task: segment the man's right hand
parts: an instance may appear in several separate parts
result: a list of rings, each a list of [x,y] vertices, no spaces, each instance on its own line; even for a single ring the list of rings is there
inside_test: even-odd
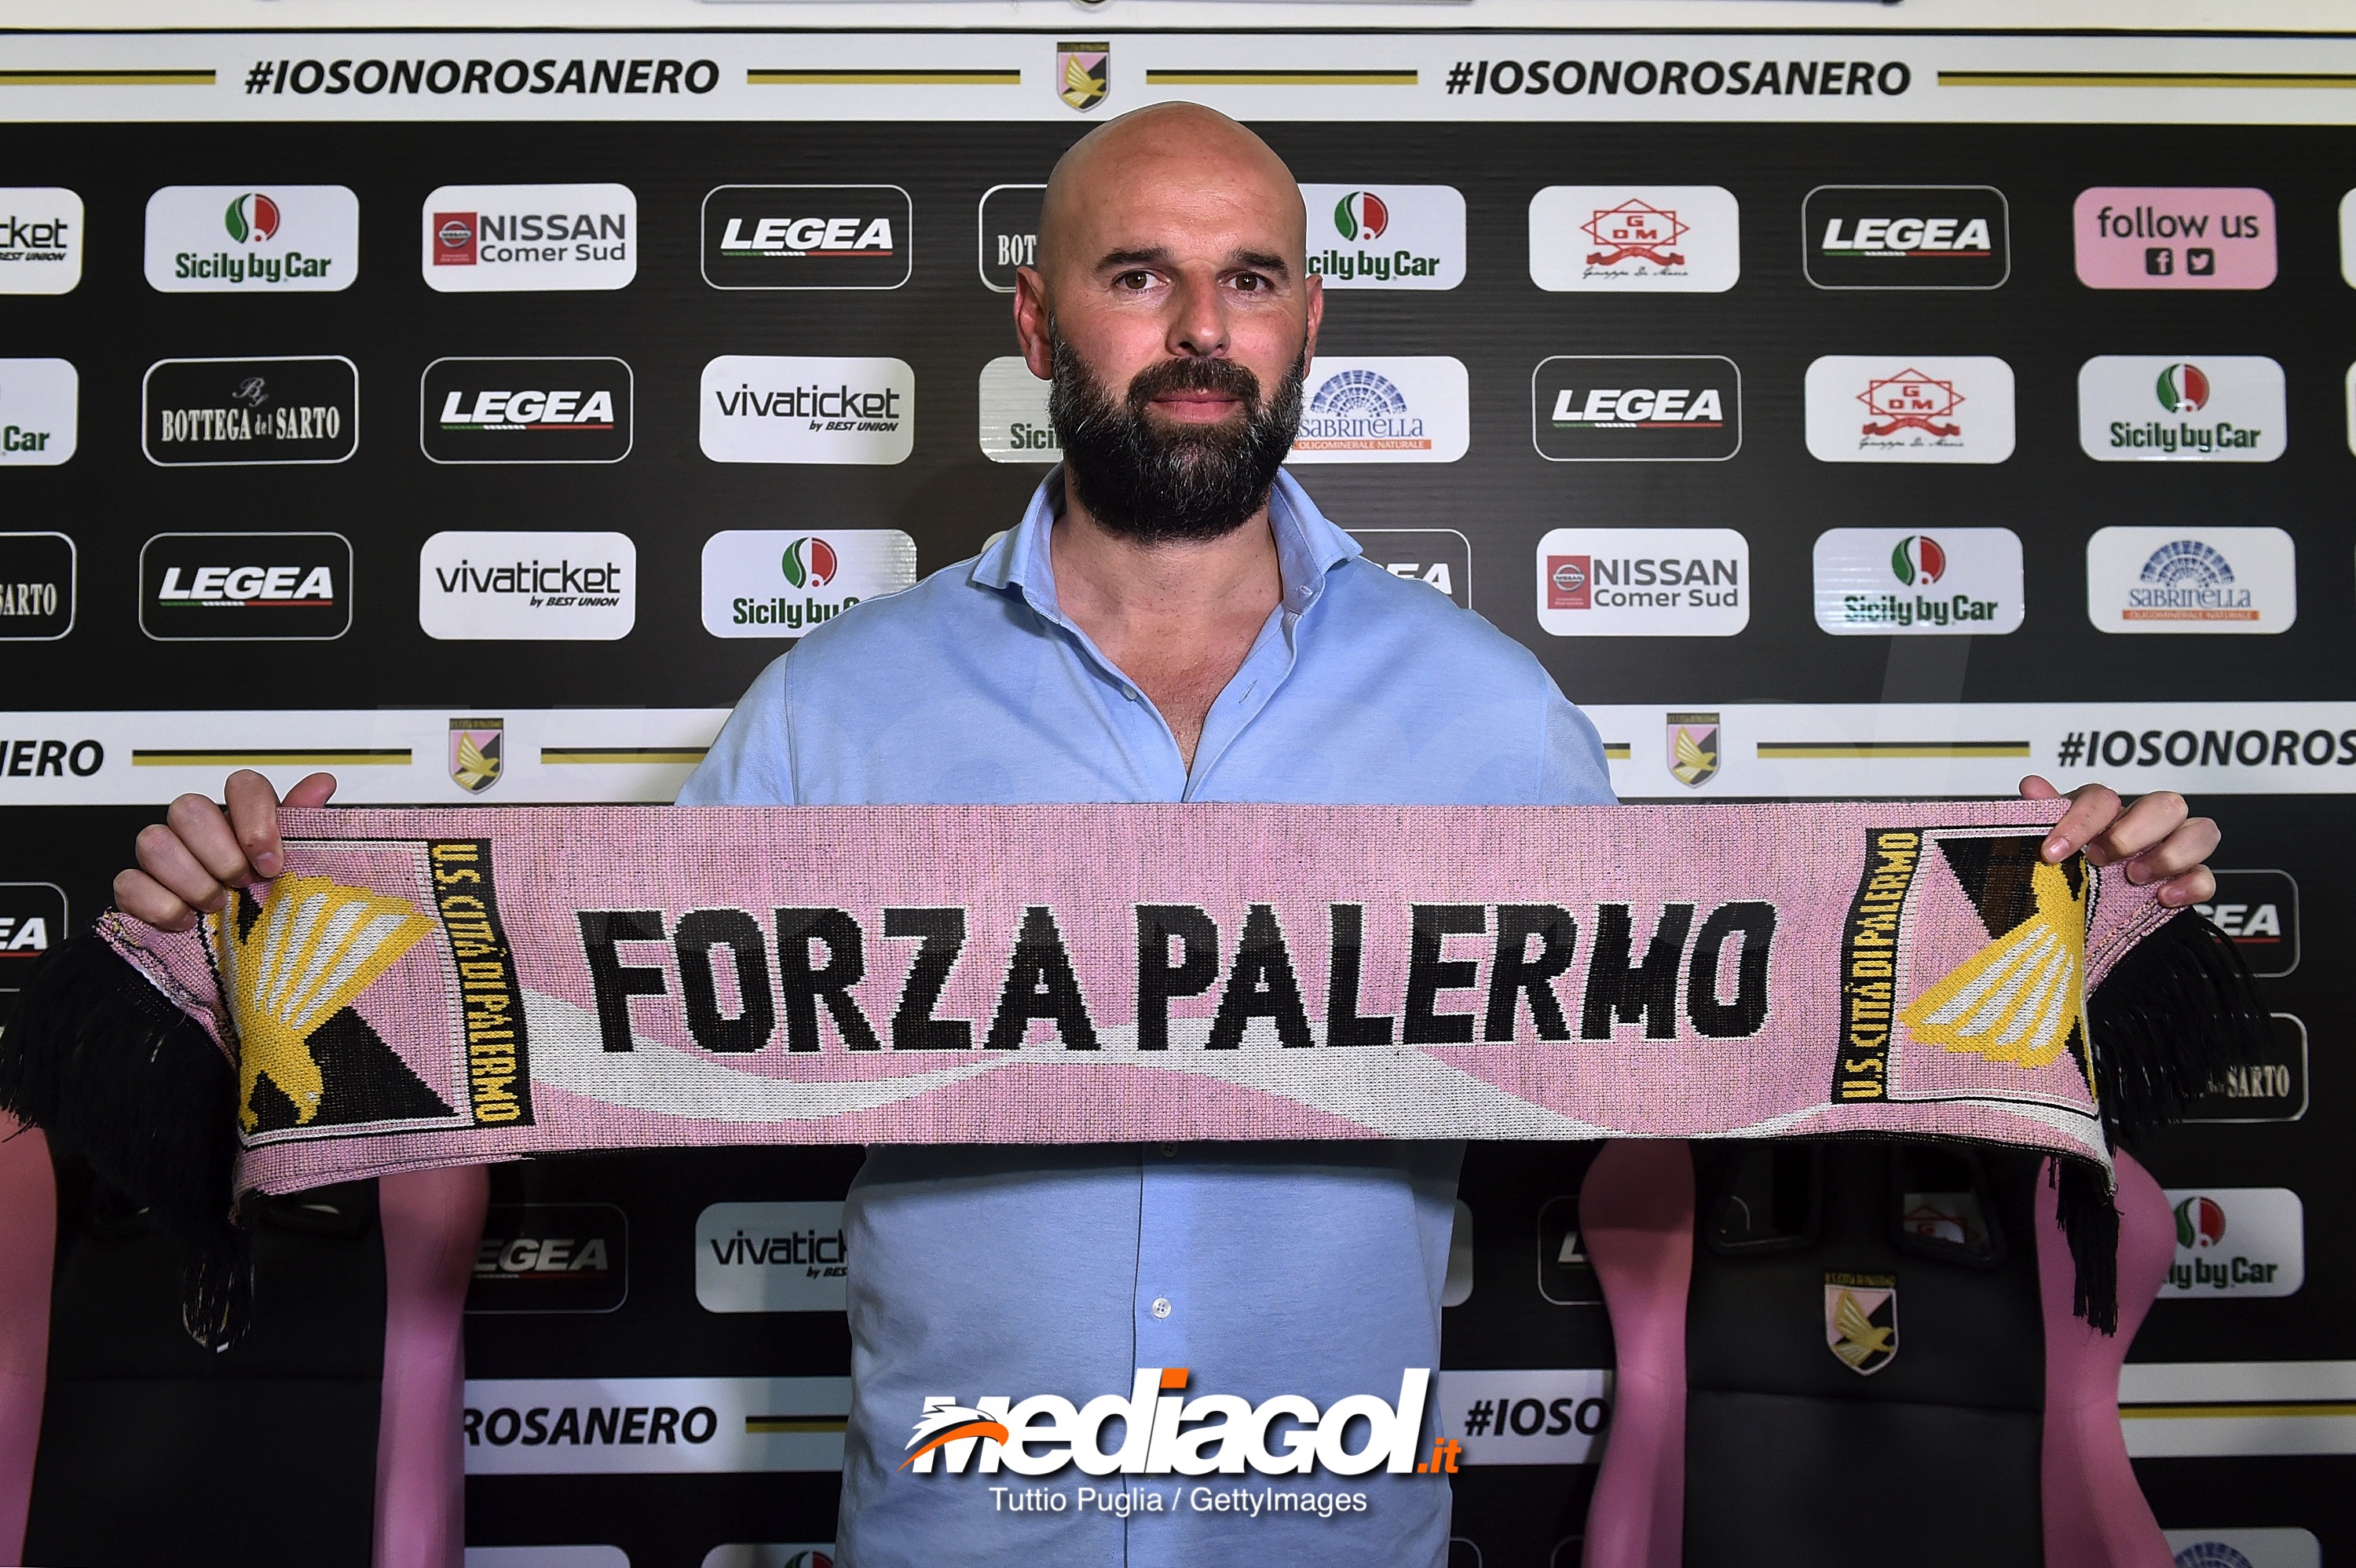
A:
[[[194,925],[199,912],[222,909],[232,888],[274,878],[284,867],[277,819],[281,802],[267,777],[247,769],[230,775],[225,785],[226,809],[201,795],[182,795],[169,805],[166,821],[143,829],[135,842],[136,867],[120,871],[112,883],[117,906],[128,914],[163,930],[180,931]],[[306,776],[290,789],[283,804],[295,808],[325,805],[336,789],[335,776],[323,773]]]

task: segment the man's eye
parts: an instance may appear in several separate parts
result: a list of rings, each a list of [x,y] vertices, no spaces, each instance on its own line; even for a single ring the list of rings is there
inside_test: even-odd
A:
[[[1233,280],[1234,285],[1239,292],[1264,292],[1269,286],[1268,280],[1257,274],[1239,274]]]
[[[1150,287],[1152,282],[1151,274],[1141,270],[1122,274],[1116,281],[1116,286],[1131,290],[1141,290]]]

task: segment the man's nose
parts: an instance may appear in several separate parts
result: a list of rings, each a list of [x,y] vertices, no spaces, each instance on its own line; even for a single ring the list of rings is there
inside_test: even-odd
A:
[[[1173,356],[1224,357],[1228,346],[1228,328],[1225,305],[1215,277],[1181,277],[1173,291],[1167,347]]]

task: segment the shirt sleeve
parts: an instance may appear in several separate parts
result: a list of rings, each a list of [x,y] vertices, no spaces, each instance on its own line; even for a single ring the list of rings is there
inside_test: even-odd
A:
[[[1549,805],[1618,805],[1611,782],[1602,743],[1593,723],[1549,682],[1545,702],[1543,752],[1537,804]]]
[[[702,762],[689,777],[674,802],[681,805],[763,805],[796,804],[787,704],[787,676],[790,654],[772,661],[741,699]]]

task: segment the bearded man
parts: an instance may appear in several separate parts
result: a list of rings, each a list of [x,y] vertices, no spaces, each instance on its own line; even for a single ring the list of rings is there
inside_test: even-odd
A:
[[[1526,650],[1441,595],[1375,567],[1282,471],[1323,311],[1320,280],[1306,273],[1305,211],[1292,174],[1256,135],[1212,111],[1176,103],[1136,112],[1086,136],[1057,164],[1044,198],[1036,268],[1021,272],[1014,324],[1029,368],[1054,383],[1051,408],[1066,455],[1015,528],[976,558],[826,622],[756,679],[679,800],[687,805],[1200,801],[1522,805],[1604,805],[1613,800],[1598,735]],[[926,1398],[1128,1395],[1136,1367],[1188,1368],[1188,1395],[1396,1398],[1404,1368],[1435,1368],[1461,1143],[873,1147],[847,1200],[853,1386],[838,1550],[851,1568],[942,1563],[1084,1568],[1243,1561],[1303,1564],[1444,1564],[1451,1512],[1445,1476],[1208,1477],[1213,1492],[1365,1493],[1363,1511],[1197,1506],[1194,1480],[1055,1476],[1063,1510],[1016,1509],[1033,1483],[1012,1472],[918,1475],[899,1467]],[[192,795],[140,840],[141,867],[117,880],[122,907],[158,925],[184,925],[231,884],[280,870],[274,796],[248,773],[230,781],[230,814]],[[2181,905],[2207,897],[2214,827],[2164,794],[2135,805],[2090,785],[2046,845],[2054,860],[2083,846]],[[290,804],[321,804],[333,783],[317,774],[289,792]]]

